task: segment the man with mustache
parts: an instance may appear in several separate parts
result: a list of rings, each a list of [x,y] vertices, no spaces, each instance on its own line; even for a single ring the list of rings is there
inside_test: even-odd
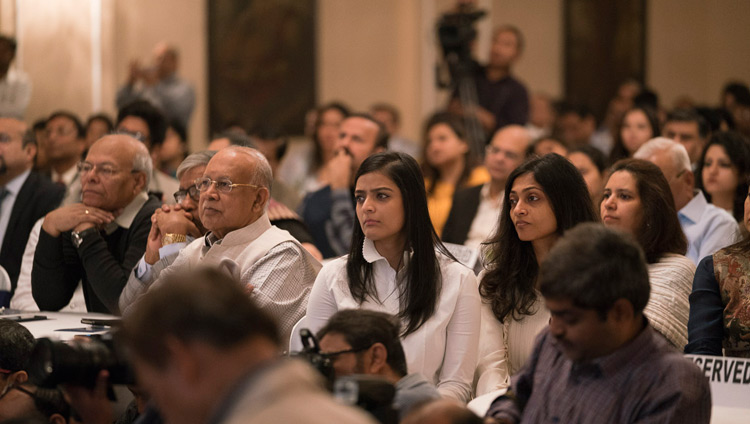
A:
[[[371,155],[387,149],[388,135],[383,126],[368,114],[352,114],[341,123],[336,154],[326,165],[327,184],[319,190],[308,194],[303,201],[301,216],[311,232],[316,246],[326,259],[348,253],[351,236],[356,219],[353,195],[353,180],[357,170],[364,160]]]

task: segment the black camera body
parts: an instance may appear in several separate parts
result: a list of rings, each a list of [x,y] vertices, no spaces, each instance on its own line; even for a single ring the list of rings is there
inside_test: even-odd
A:
[[[476,11],[460,11],[456,13],[450,13],[442,16],[437,25],[437,35],[445,57],[450,61],[449,57],[455,54],[458,61],[471,61],[471,43],[476,38],[477,32],[475,28],[475,22],[486,15],[486,11],[478,10]]]
[[[28,368],[30,379],[35,385],[51,388],[61,384],[94,388],[99,373],[103,370],[109,371],[109,384],[135,384],[135,376],[133,370],[125,359],[121,349],[111,335],[92,336],[85,340],[74,339],[71,343],[53,341],[47,338],[42,338],[37,341],[31,356]]]
[[[320,352],[318,341],[309,329],[300,329],[300,335],[303,347],[303,351],[291,353],[292,357],[304,359],[314,367],[325,379],[327,389],[342,403],[361,408],[367,411],[382,424],[398,423],[398,413],[393,407],[393,401],[395,394],[395,386],[379,376],[361,375],[353,375],[336,378],[331,358]]]

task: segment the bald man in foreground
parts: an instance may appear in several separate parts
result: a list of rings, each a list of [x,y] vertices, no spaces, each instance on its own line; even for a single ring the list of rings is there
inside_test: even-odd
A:
[[[488,183],[456,191],[449,216],[442,233],[442,238],[444,242],[460,244],[477,249],[493,232],[497,224],[502,206],[502,202],[506,181],[511,172],[522,163],[531,140],[528,130],[520,125],[507,125],[498,130],[486,148],[484,164],[490,175],[491,179]]]
[[[197,239],[181,250],[174,262],[154,277],[140,279],[144,286],[157,286],[170,274],[203,266],[208,266],[222,270],[241,282],[259,307],[272,315],[279,325],[284,349],[288,344],[293,325],[305,314],[309,292],[321,266],[288,232],[271,225],[266,210],[272,178],[271,168],[264,156],[255,149],[238,146],[231,146],[218,151],[208,163],[202,177],[196,180],[196,186],[200,192],[198,211],[203,226],[209,231],[205,236]],[[132,305],[121,305],[126,313]]]
[[[95,142],[90,149],[85,160],[78,165],[82,188],[82,202],[65,205],[45,215],[34,256],[31,278],[32,295],[40,310],[55,311],[67,306],[81,280],[88,312],[118,313],[118,299],[132,268],[144,253],[151,224],[150,217],[160,205],[159,199],[146,193],[152,169],[151,157],[143,143],[128,135],[108,135]]]

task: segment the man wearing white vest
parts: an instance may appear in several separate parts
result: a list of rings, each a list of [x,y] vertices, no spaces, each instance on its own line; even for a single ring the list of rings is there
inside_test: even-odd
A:
[[[229,273],[246,285],[246,290],[259,306],[275,318],[280,327],[282,339],[288,342],[292,327],[304,314],[310,289],[321,266],[288,232],[272,226],[266,212],[272,178],[271,168],[262,154],[250,147],[230,146],[218,152],[209,162],[202,176],[196,180],[196,186],[200,191],[198,214],[203,225],[209,232],[203,237],[197,238],[181,251],[172,264],[159,272],[157,266],[137,278],[145,286],[159,285],[163,278],[177,271],[204,266],[219,268]],[[121,308],[125,314],[132,305],[125,305],[121,304]],[[173,240],[161,240],[165,244]]]

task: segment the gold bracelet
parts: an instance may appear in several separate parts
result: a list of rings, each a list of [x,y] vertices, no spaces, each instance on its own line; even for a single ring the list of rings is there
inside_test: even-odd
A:
[[[162,237],[162,246],[165,246],[170,244],[182,242],[186,242],[186,235],[184,234],[168,233]]]

